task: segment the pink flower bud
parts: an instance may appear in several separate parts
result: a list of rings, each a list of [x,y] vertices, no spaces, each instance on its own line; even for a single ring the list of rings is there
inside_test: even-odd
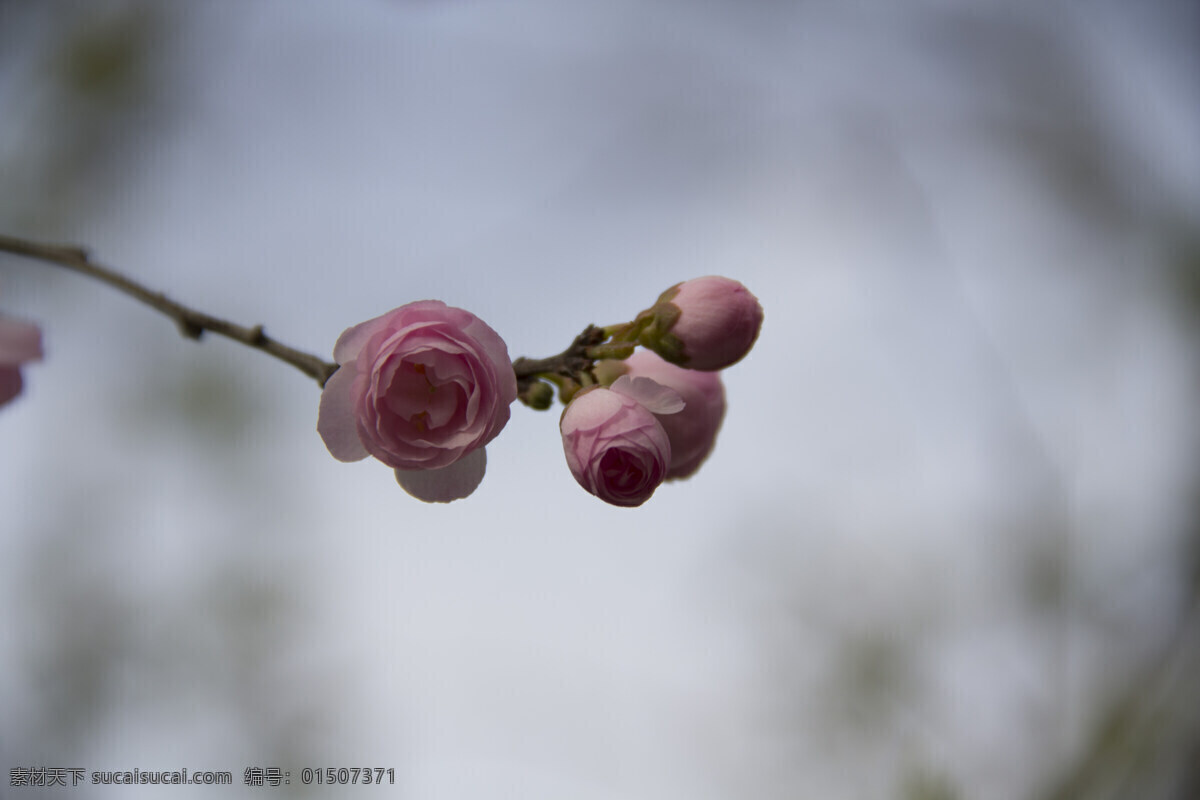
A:
[[[4,405],[19,395],[23,387],[23,381],[20,368],[25,363],[41,359],[43,355],[40,329],[33,324],[10,319],[0,318],[0,405]]]
[[[631,396],[607,388],[598,387],[579,392],[563,412],[560,423],[567,463],[574,477],[584,489],[610,504],[627,507],[639,506],[649,498],[664,479],[671,456],[670,442],[657,417]]]
[[[664,292],[652,310],[653,320],[641,334],[640,342],[670,362],[693,370],[716,371],[734,364],[748,353],[758,336],[763,319],[763,310],[757,299],[739,282],[724,277],[710,276],[683,282]]]
[[[726,408],[724,388],[718,373],[686,369],[670,364],[652,352],[640,349],[623,362],[630,377],[646,377],[677,392],[685,403],[681,412],[657,416],[670,441],[672,457],[666,477],[668,481],[691,477],[713,450]]]
[[[317,428],[331,454],[343,461],[356,461],[370,454],[395,470],[398,483],[411,494],[428,502],[448,502],[471,494],[483,478],[486,461],[482,448],[499,434],[509,419],[510,405],[516,397],[516,381],[505,343],[490,327],[470,313],[435,300],[411,303],[346,330],[338,339],[333,356],[340,366],[323,389]]]

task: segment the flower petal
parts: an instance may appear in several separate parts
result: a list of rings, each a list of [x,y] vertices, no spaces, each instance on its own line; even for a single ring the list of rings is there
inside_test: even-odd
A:
[[[572,434],[578,431],[591,431],[609,423],[610,419],[619,414],[624,405],[619,397],[603,387],[590,387],[576,394],[576,395],[563,411],[560,420],[561,431],[565,434]]]
[[[356,417],[353,408],[351,388],[356,376],[352,363],[338,369],[327,381],[322,393],[320,402],[317,429],[331,454],[340,461],[351,462],[364,458],[369,454],[358,435]]]
[[[439,469],[425,470],[409,470],[395,469],[396,480],[404,490],[414,497],[425,502],[446,503],[469,496],[480,484],[484,476],[486,468],[486,459],[485,448],[480,447],[464,456],[452,464]]]
[[[633,377],[627,374],[619,377],[610,387],[612,391],[622,394],[636,401],[654,414],[671,414],[681,412],[685,406],[685,402],[678,392],[648,377],[641,376]]]
[[[0,365],[15,366],[28,361],[41,359],[43,355],[40,330],[37,325],[9,318],[0,318]]]
[[[358,324],[346,329],[338,338],[333,351],[334,361],[340,364],[345,364],[354,360],[365,345],[370,339],[385,323],[382,316]]]
[[[0,367],[0,405],[7,403],[20,394],[23,387],[23,380],[20,371],[15,367]]]

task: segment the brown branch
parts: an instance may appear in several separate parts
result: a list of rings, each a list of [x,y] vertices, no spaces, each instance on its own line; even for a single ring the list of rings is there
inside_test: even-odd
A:
[[[338,365],[280,343],[266,335],[262,325],[246,327],[191,309],[120,274],[91,260],[86,250],[75,246],[50,245],[0,235],[0,250],[60,266],[101,281],[143,302],[174,320],[183,336],[199,340],[204,331],[210,331],[267,353],[295,367],[324,386],[329,377],[338,369]]]
[[[211,331],[273,356],[297,368],[323,386],[339,365],[280,343],[266,335],[261,325],[250,327],[241,326],[185,306],[92,260],[87,251],[77,246],[46,244],[0,235],[0,251],[30,258],[66,268],[107,284],[155,309],[174,320],[183,336],[199,340],[204,331]],[[519,358],[512,364],[523,400],[539,408],[548,407],[548,398],[541,403],[530,403],[528,392],[544,379],[556,380],[562,389],[562,379],[578,384],[595,381],[594,367],[597,360],[628,357],[635,344],[613,335],[614,327],[605,328],[589,325],[561,354],[541,359]]]
[[[575,377],[581,373],[591,371],[595,358],[589,355],[589,351],[606,339],[604,330],[594,325],[589,325],[573,342],[566,350],[555,356],[539,359],[533,359],[522,357],[513,362],[513,368],[519,382],[528,381],[539,375],[557,375],[565,377]]]

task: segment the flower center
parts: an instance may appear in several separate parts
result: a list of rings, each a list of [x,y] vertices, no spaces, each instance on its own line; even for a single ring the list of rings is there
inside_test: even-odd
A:
[[[635,491],[645,483],[646,477],[644,466],[641,461],[625,451],[614,448],[605,453],[601,460],[600,466],[605,483],[611,490],[622,493]]]
[[[409,422],[419,431],[423,433],[428,431],[431,426],[430,415],[427,404],[425,409],[418,412],[409,418]],[[422,363],[413,364],[413,372],[423,378],[426,386],[426,391],[428,395],[432,395],[436,393],[438,387],[428,378],[426,365]],[[419,391],[419,382],[415,382],[417,390]]]

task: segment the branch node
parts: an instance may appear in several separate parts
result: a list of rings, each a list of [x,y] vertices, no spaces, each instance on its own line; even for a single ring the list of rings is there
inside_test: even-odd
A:
[[[178,320],[178,325],[181,335],[187,338],[195,340],[200,340],[204,331],[202,326],[184,317]]]

